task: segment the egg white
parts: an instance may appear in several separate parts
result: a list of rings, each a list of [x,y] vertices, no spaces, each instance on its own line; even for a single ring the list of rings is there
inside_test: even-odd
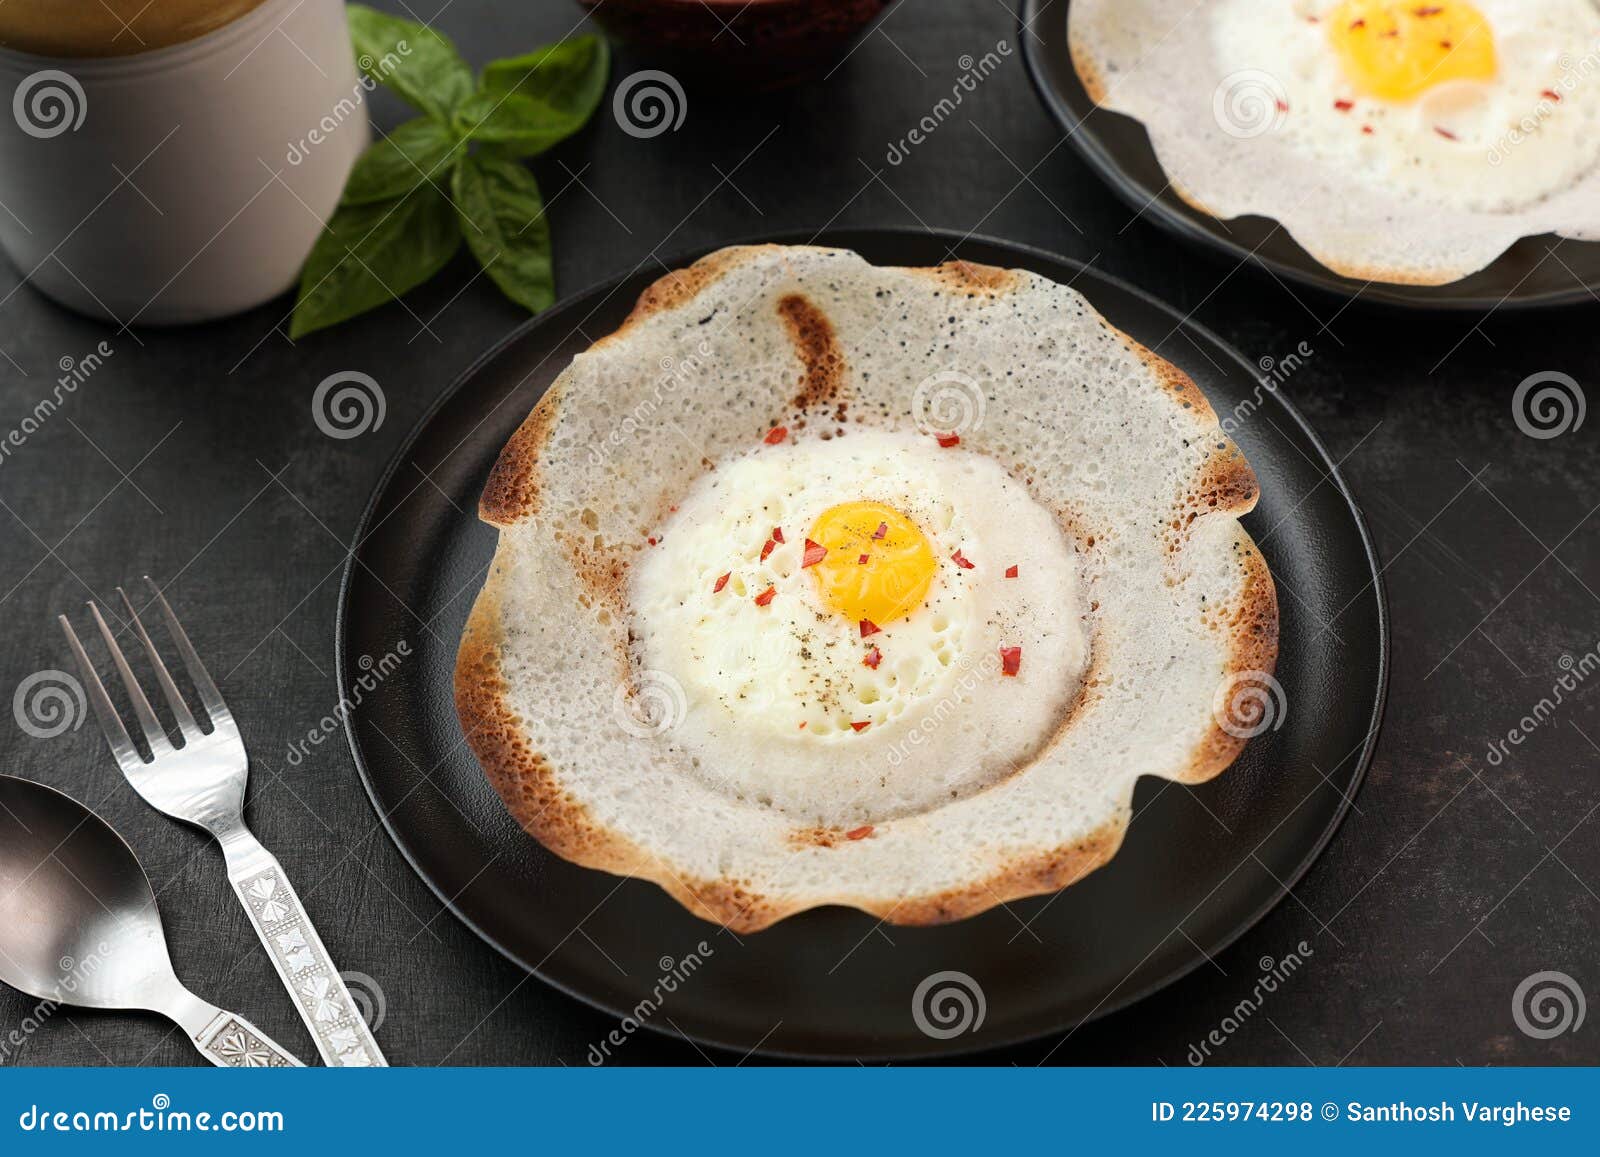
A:
[[[1333,167],[1364,184],[1399,195],[1481,212],[1509,212],[1572,186],[1600,165],[1600,9],[1590,0],[1473,0],[1492,31],[1498,63],[1497,75],[1485,81],[1452,80],[1436,85],[1408,103],[1367,97],[1349,82],[1329,34],[1329,19],[1339,0],[1219,0],[1209,11],[1217,72],[1237,86],[1255,86],[1259,92],[1235,92],[1233,98],[1283,100],[1270,130],[1308,162]]]
[[[1001,779],[1044,745],[1076,697],[1088,654],[1076,550],[1053,516],[994,460],[920,435],[861,429],[828,439],[800,438],[725,461],[695,484],[662,525],[628,581],[635,657],[644,680],[670,684],[682,697],[682,712],[666,739],[686,750],[697,773],[734,794],[821,824],[847,824],[925,809]],[[869,638],[822,600],[813,576],[800,565],[805,539],[819,513],[854,500],[880,502],[907,514],[930,541],[938,568],[924,603]],[[1003,675],[1000,647],[1023,648],[1018,675]],[[761,551],[774,526],[786,540],[762,560]],[[882,654],[876,669],[862,663],[869,645]],[[765,607],[754,599],[771,585],[775,595]],[[952,559],[958,549],[973,567],[964,569]]]

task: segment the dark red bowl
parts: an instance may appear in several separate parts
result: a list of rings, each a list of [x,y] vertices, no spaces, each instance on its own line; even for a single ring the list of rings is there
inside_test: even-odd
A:
[[[707,75],[758,88],[774,88],[789,85],[833,67],[845,55],[852,41],[893,0],[578,0],[608,32],[668,71]]]

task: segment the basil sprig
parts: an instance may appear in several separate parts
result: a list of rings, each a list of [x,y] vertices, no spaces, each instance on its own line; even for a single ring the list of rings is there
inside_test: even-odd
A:
[[[433,29],[359,5],[348,6],[349,22],[356,55],[367,76],[391,89],[422,113],[371,145],[355,162],[338,206],[304,265],[290,329],[292,339],[331,326],[388,302],[432,277],[452,258],[463,240],[491,280],[510,298],[535,313],[554,302],[550,234],[537,181],[518,160],[544,152],[582,127],[603,99],[610,57],[604,39],[587,35],[488,64],[477,80],[450,40]]]

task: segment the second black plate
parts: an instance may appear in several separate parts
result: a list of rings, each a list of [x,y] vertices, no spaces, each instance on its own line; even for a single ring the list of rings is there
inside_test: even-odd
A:
[[[1023,56],[1040,96],[1082,156],[1129,205],[1178,237],[1238,262],[1256,263],[1284,280],[1345,297],[1404,307],[1443,310],[1482,311],[1591,302],[1600,294],[1600,242],[1584,242],[1548,235],[1521,239],[1487,267],[1456,282],[1439,286],[1414,286],[1353,280],[1333,273],[1307,253],[1274,221],[1257,215],[1222,221],[1189,205],[1172,190],[1143,126],[1129,117],[1099,109],[1085,91],[1069,56],[1067,29],[1070,0],[1025,0],[1020,16]]]
[[[1220,413],[1237,416],[1236,437],[1261,481],[1261,506],[1246,520],[1278,582],[1282,616],[1278,675],[1286,700],[1280,728],[1253,739],[1230,771],[1195,789],[1145,779],[1135,795],[1136,818],[1117,858],[1076,886],[939,928],[882,928],[864,913],[838,908],[809,911],[758,934],[735,937],[694,917],[654,886],[579,868],[550,854],[512,821],[462,740],[452,701],[455,645],[496,543],[496,533],[473,516],[484,481],[503,444],[572,356],[619,323],[660,267],[602,287],[543,314],[489,353],[434,407],[385,474],[363,520],[342,591],[337,661],[353,754],[374,804],[398,846],[446,905],[488,942],[550,983],[619,1017],[662,1002],[646,1024],[733,1049],[811,1058],[893,1058],[971,1051],[1068,1029],[1170,983],[1231,943],[1285,895],[1331,838],[1368,766],[1387,678],[1387,631],[1379,575],[1368,534],[1333,462],[1297,414],[1220,340],[1137,290],[1075,263],[1023,248],[951,234],[838,230],[816,242],[854,249],[875,264],[929,265],[955,255],[1073,283],[1114,323],[1189,372]],[[949,984],[967,991],[971,1012],[958,1033],[913,1007]],[[663,998],[659,985],[695,953],[694,975]],[[381,659],[405,641],[411,654],[391,670]]]

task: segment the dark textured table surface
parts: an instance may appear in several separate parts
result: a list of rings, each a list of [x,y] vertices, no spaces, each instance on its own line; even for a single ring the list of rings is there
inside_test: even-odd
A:
[[[1600,662],[1599,432],[1592,422],[1551,438],[1529,437],[1513,419],[1512,392],[1531,373],[1560,370],[1589,390],[1600,383],[1600,304],[1534,315],[1409,317],[1292,292],[1266,275],[1185,250],[1129,210],[1091,175],[1038,103],[1017,52],[1018,29],[1003,0],[903,0],[828,80],[774,96],[731,96],[691,84],[683,127],[648,141],[625,136],[605,106],[585,132],[539,160],[563,294],[730,239],[834,226],[949,226],[1054,250],[1135,282],[1221,334],[1252,360],[1310,350],[1283,388],[1328,444],[1365,511],[1382,558],[1394,628],[1392,681],[1383,736],[1356,808],[1315,868],[1263,922],[1215,961],[1137,1007],[995,1061],[1176,1065],[1255,988],[1260,957],[1280,958],[1303,939],[1313,950],[1302,968],[1214,1050],[1216,1064],[1543,1063],[1600,1062],[1600,1036],[1591,1030],[1530,1037],[1513,1018],[1513,992],[1532,973],[1562,971],[1593,999],[1600,991],[1600,696],[1580,678]],[[166,584],[242,723],[253,755],[249,819],[297,883],[337,962],[371,977],[385,1008],[379,1038],[395,1064],[578,1064],[615,1022],[521,974],[446,912],[387,840],[341,743],[324,743],[296,767],[283,754],[337,703],[331,657],[339,577],[353,529],[381,469],[417,416],[483,350],[522,319],[463,258],[400,305],[292,345],[283,300],[229,321],[180,330],[118,330],[65,312],[0,270],[0,428],[18,427],[62,371],[106,341],[113,354],[0,468],[0,691],[70,661],[53,618],[148,572]],[[93,725],[36,740],[6,718],[1,770],[43,780],[90,802],[134,844],[157,888],[180,976],[308,1056],[310,1045],[224,879],[215,845],[149,810],[119,778]],[[60,1011],[36,1028],[25,1020],[35,1002],[0,990],[0,1064],[190,1064],[189,1044],[154,1018]],[[410,0],[415,13],[454,37],[473,63],[568,34],[579,18],[569,3]],[[323,437],[312,418],[311,393],[328,374],[354,368],[381,382],[389,410],[382,427],[348,441]],[[979,57],[1006,44],[1001,67],[899,165],[885,155]],[[615,1052],[615,1063],[732,1063],[740,1059],[643,1032]],[[1492,761],[1489,746],[1532,721],[1526,740]],[[405,115],[386,97],[374,106],[384,128]],[[620,51],[614,80],[650,63]]]

